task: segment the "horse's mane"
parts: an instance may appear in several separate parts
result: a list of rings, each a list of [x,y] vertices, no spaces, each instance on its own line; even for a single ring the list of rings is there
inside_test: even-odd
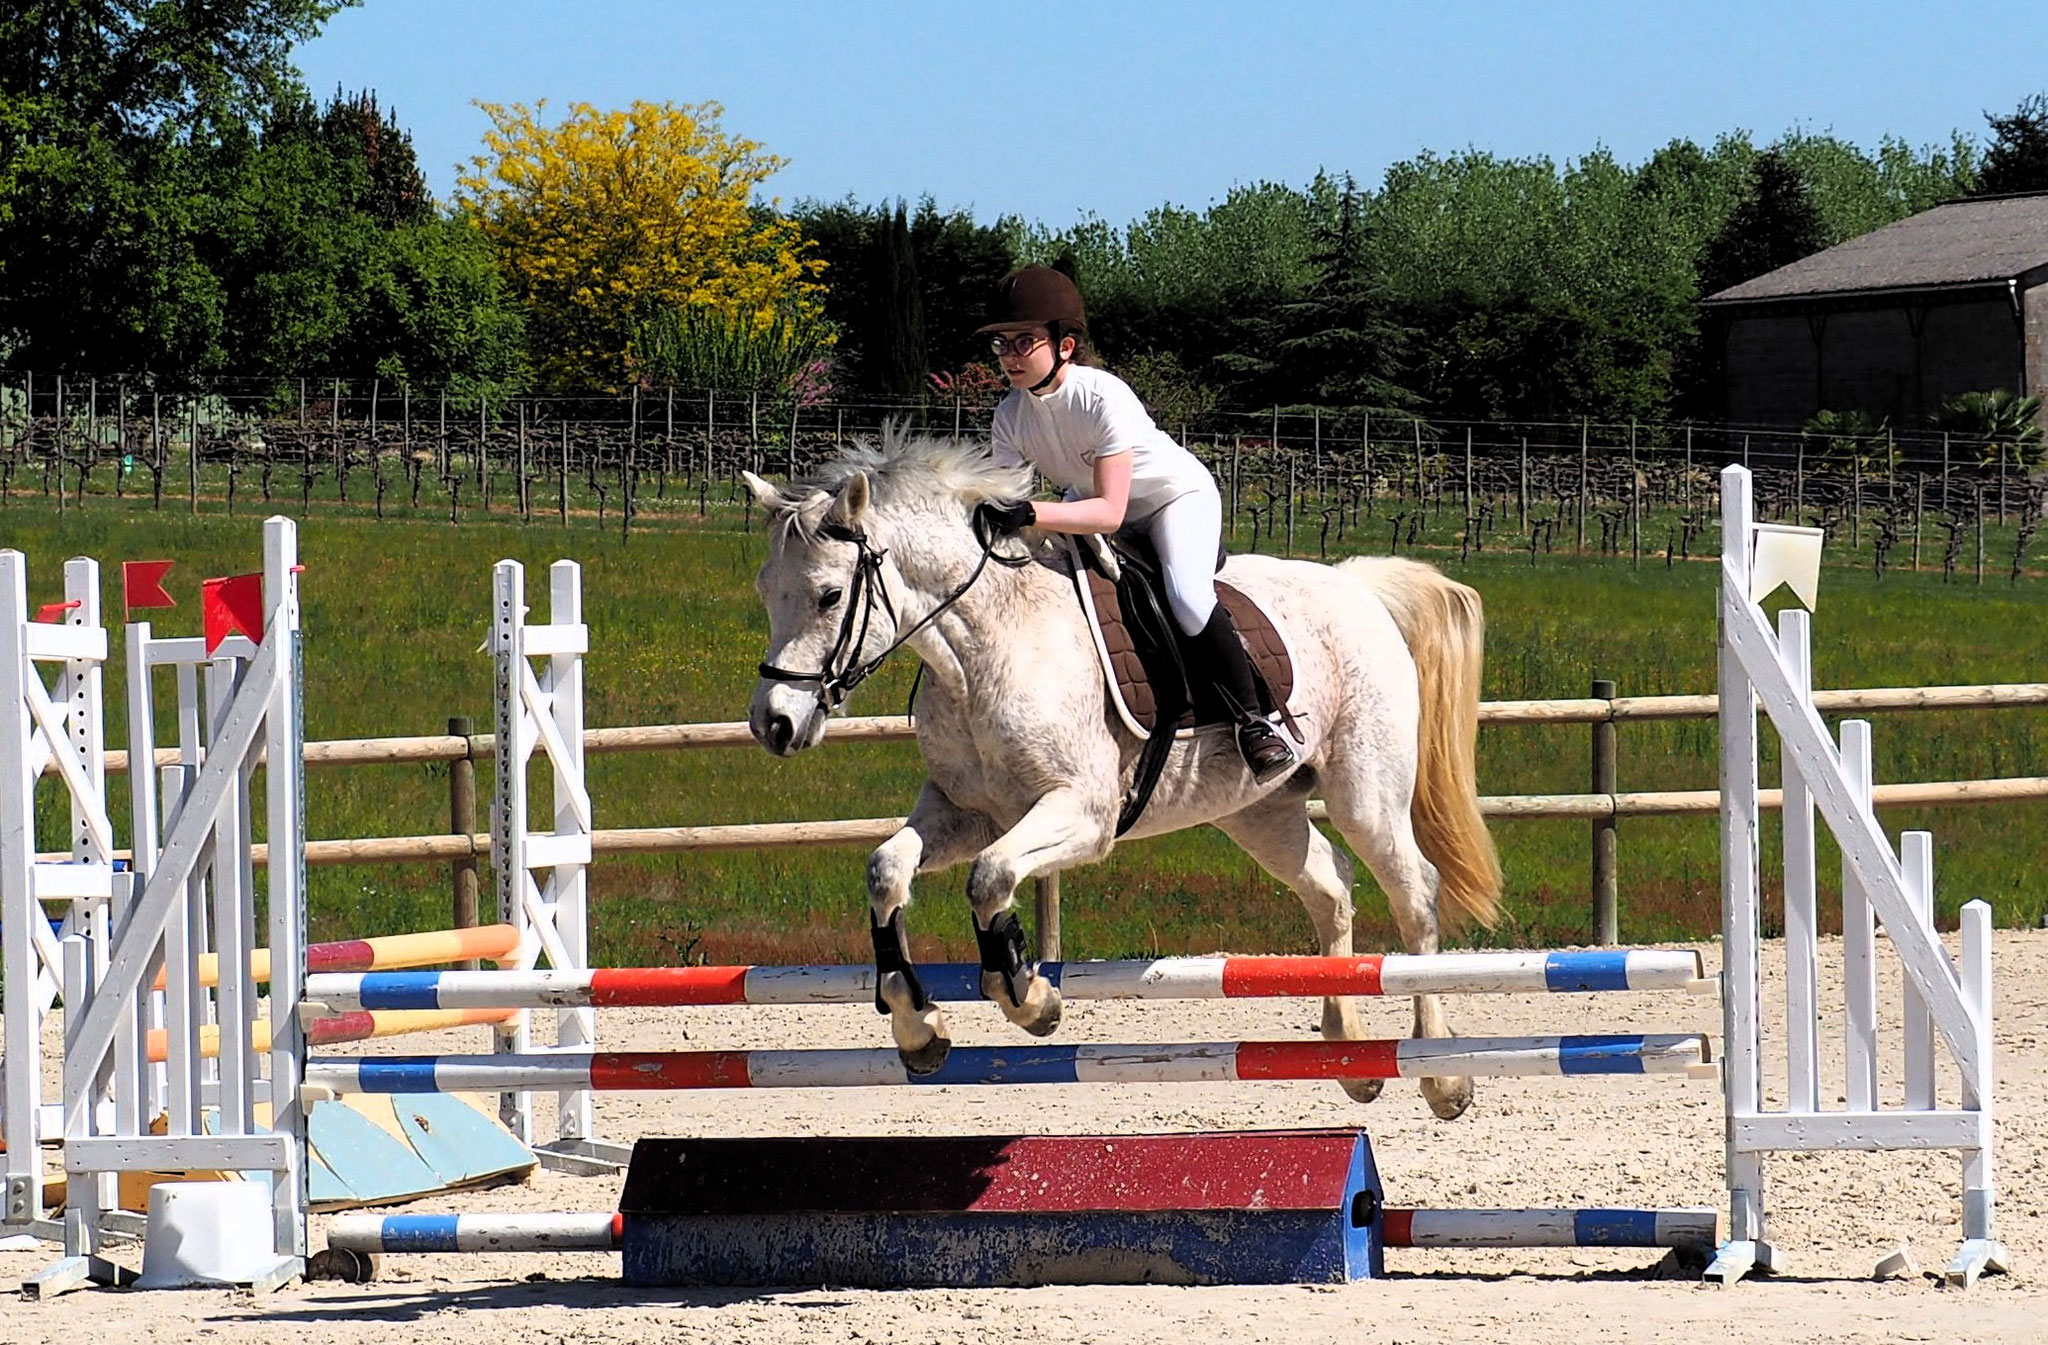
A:
[[[782,491],[792,506],[782,522],[807,534],[823,511],[805,507],[820,496],[834,496],[857,474],[866,474],[875,504],[880,507],[928,503],[964,514],[983,501],[1027,499],[1031,491],[1031,469],[998,465],[986,442],[915,434],[899,422],[884,425],[879,443],[858,440],[806,477],[792,480]]]

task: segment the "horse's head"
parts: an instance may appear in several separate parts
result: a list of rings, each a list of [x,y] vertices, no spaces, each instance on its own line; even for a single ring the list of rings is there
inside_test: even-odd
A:
[[[867,475],[857,472],[834,492],[818,488],[791,495],[748,471],[744,480],[768,516],[769,545],[755,584],[769,618],[769,644],[748,718],[755,739],[780,757],[815,746],[822,738],[829,713],[851,688],[845,682],[895,636],[879,556],[866,530],[873,496]]]
[[[1020,498],[1028,489],[1029,473],[996,467],[981,446],[906,437],[892,430],[880,449],[857,447],[810,482],[780,488],[748,472],[744,480],[768,517],[768,550],[755,584],[769,617],[769,643],[749,712],[750,731],[765,748],[781,757],[821,742],[828,717],[885,656],[961,594],[984,554],[969,523],[973,505],[992,498]]]

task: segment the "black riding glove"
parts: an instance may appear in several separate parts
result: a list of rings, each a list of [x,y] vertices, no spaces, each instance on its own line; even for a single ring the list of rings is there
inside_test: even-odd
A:
[[[992,536],[1002,536],[1016,533],[1035,524],[1037,520],[1035,505],[1029,500],[1011,502],[985,501],[975,508],[975,520]]]

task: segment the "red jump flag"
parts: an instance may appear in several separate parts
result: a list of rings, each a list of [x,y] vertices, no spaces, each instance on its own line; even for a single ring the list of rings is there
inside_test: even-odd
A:
[[[259,573],[205,580],[202,585],[202,608],[205,648],[210,656],[230,634],[241,633],[260,643],[263,632],[263,574]]]
[[[62,624],[65,613],[82,606],[78,599],[64,602],[42,605],[32,619],[35,623],[50,624]]]
[[[132,611],[138,609],[175,607],[176,602],[163,587],[163,577],[176,562],[168,560],[126,561],[122,563],[122,577],[124,612],[124,623],[132,618]]]

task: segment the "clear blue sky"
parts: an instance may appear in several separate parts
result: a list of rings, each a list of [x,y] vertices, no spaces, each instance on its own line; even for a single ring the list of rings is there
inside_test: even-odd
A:
[[[1243,181],[1304,182],[1325,168],[1376,186],[1387,166],[1425,150],[1574,158],[1601,144],[1633,163],[1669,140],[1744,129],[1766,139],[1791,127],[1831,132],[1870,148],[1887,133],[1921,146],[1960,130],[1984,138],[1983,111],[2006,112],[2048,85],[2048,4],[1878,0],[1583,3],[1408,3],[1012,0],[999,4],[814,2],[656,3],[651,0],[366,0],[296,54],[313,92],[372,88],[410,130],[432,189],[447,197],[457,164],[478,150],[485,121],[473,102],[590,102],[607,109],[638,100],[723,103],[726,128],[790,160],[768,188],[781,199],[933,197],[988,220],[1007,212],[1060,227],[1090,213],[1120,224],[1163,202],[1201,208]]]

